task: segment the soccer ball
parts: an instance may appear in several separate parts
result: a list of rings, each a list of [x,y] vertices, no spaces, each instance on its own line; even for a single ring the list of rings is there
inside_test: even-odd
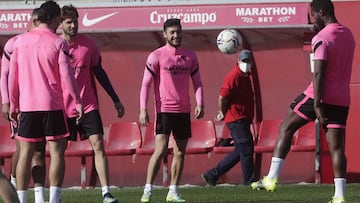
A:
[[[241,36],[236,30],[232,29],[225,29],[218,34],[217,39],[217,46],[220,51],[225,54],[233,54],[237,52],[241,47],[242,45],[242,38]]]

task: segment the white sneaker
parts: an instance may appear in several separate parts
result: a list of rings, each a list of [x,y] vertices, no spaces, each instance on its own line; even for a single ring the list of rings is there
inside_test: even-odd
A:
[[[178,193],[168,193],[166,198],[166,202],[173,203],[179,203],[186,202],[186,200],[182,199]]]
[[[141,198],[141,203],[150,203],[152,193],[150,191],[148,192],[144,192]]]

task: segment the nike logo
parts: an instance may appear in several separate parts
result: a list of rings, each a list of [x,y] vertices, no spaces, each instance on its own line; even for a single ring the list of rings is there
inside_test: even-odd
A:
[[[88,14],[87,12],[83,18],[83,21],[82,22],[84,26],[88,27],[96,24],[112,16],[117,14],[119,12],[114,12],[106,15],[91,19],[88,18]]]

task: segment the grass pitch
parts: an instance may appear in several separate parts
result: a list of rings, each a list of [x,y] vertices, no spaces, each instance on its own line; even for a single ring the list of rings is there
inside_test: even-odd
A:
[[[325,185],[307,184],[303,185],[297,184],[285,184],[283,185],[279,185],[275,192],[259,191],[252,190],[250,187],[240,186],[221,185],[214,187],[196,186],[180,187],[179,191],[180,191],[182,197],[187,200],[187,203],[327,203],[333,194],[334,190],[334,185]],[[96,188],[94,189],[63,189],[62,198],[62,203],[101,203],[102,201],[100,188]],[[139,203],[143,191],[143,187],[134,187],[130,188],[112,188],[112,194],[119,199],[119,203]],[[346,190],[346,203],[360,203],[360,184],[348,184]],[[154,189],[152,199],[152,203],[166,203],[165,199],[168,189],[166,188],[159,187]],[[33,202],[33,192],[31,189],[28,193],[29,201],[27,202]]]

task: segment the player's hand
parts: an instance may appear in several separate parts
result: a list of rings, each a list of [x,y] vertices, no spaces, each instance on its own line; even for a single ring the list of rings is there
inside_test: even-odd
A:
[[[9,114],[9,118],[11,121],[18,122],[19,118],[19,112],[10,112]]]
[[[115,108],[117,111],[117,115],[120,119],[121,118],[124,116],[125,112],[125,110],[123,105],[120,101],[115,103],[114,104]]]
[[[194,115],[196,119],[199,119],[203,118],[204,114],[204,107],[201,105],[197,105],[195,108],[195,110]]]
[[[147,126],[149,122],[149,118],[147,110],[143,109],[140,109],[139,119],[139,123],[142,125]]]
[[[220,111],[219,110],[215,118],[216,121],[222,121],[224,118],[224,114]]]
[[[6,103],[2,105],[2,114],[4,119],[5,117],[5,119],[10,121],[9,114],[10,108],[10,104],[8,103]]]
[[[322,126],[325,127],[327,124],[328,120],[327,116],[326,118],[325,116],[322,109],[321,105],[317,105],[319,106],[315,106],[314,108],[316,115],[317,118]]]
[[[81,104],[76,104],[76,124],[78,125],[80,123],[84,116],[84,112],[83,108]]]

